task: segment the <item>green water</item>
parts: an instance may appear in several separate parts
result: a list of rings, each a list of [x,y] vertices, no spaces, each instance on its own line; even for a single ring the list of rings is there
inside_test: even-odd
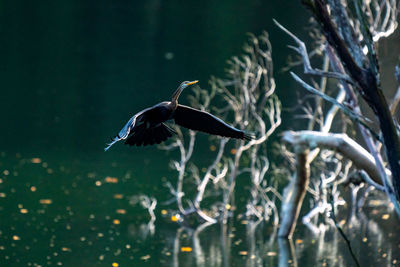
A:
[[[167,153],[155,147],[129,148],[118,144],[105,154],[103,149],[110,136],[114,135],[132,114],[146,107],[167,99],[182,80],[200,79],[201,88],[207,88],[210,75],[223,76],[226,60],[240,53],[248,31],[258,34],[264,29],[269,31],[277,71],[284,66],[289,52],[285,45],[290,41],[272,23],[271,18],[275,18],[307,39],[306,31],[298,27],[306,24],[308,15],[299,4],[276,1],[150,1],[74,1],[60,2],[50,1],[32,2],[4,1],[0,3],[1,42],[0,47],[0,120],[3,126],[0,141],[0,266],[113,266],[199,266],[294,266],[350,266],[352,262],[344,242],[332,226],[322,235],[314,235],[301,223],[296,231],[292,246],[275,238],[275,229],[268,223],[257,223],[234,219],[227,225],[203,225],[197,228],[171,221],[173,207],[162,204],[172,197],[164,185],[166,181],[176,182],[176,173],[169,169],[169,162],[177,157],[176,153]],[[398,221],[386,206],[372,206],[366,210],[369,219],[361,218],[344,227],[354,243],[355,251],[363,266],[391,266],[394,260],[400,262],[399,231]],[[288,77],[287,73],[276,71],[278,94],[285,105],[290,105],[297,87]],[[141,194],[157,198],[156,220],[152,227],[148,212],[136,201]],[[207,158],[207,138],[200,138],[195,158]],[[246,188],[238,187],[237,194],[246,197]],[[382,220],[382,215],[390,214],[389,219]],[[339,217],[345,219],[345,213]]]

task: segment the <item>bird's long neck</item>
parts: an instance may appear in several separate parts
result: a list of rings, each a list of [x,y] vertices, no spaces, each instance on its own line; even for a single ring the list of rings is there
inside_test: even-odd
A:
[[[180,87],[173,93],[172,97],[171,104],[173,108],[176,108],[178,104],[178,99],[182,91],[182,88]]]

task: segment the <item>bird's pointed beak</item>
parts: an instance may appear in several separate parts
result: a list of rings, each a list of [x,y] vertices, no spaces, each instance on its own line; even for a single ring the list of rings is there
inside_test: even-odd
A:
[[[196,81],[192,81],[186,84],[187,86],[195,84],[199,82],[198,80],[194,80]]]

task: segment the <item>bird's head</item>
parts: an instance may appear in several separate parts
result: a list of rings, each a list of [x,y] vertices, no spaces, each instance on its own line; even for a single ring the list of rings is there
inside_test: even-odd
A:
[[[198,80],[194,80],[196,81],[186,81],[182,82],[178,88],[174,93],[172,97],[172,101],[171,102],[175,105],[177,105],[177,101],[179,96],[181,93],[185,88],[198,82]]]
[[[194,84],[198,83],[198,80],[194,80],[196,81],[185,81],[181,83],[179,87],[181,91],[187,87]]]

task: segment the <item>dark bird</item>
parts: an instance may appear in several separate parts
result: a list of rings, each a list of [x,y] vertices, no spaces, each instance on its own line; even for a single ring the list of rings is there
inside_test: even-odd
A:
[[[192,130],[199,131],[214,135],[233,138],[251,140],[252,136],[225,123],[225,122],[209,113],[186,106],[178,104],[178,98],[185,88],[198,82],[199,81],[188,81],[182,82],[172,96],[171,102],[162,102],[152,107],[143,110],[133,116],[122,129],[111,141],[104,150],[107,150],[115,143],[121,140],[125,140],[125,144],[140,146],[158,144],[166,140],[176,132],[164,123],[172,119],[177,124],[181,126]]]

